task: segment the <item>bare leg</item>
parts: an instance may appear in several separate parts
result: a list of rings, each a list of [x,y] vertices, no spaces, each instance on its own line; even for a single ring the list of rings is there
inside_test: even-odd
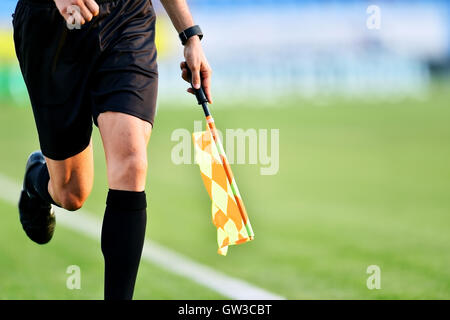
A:
[[[98,123],[104,146],[107,165],[107,171],[109,186],[112,190],[143,191],[145,187],[147,168],[147,145],[149,141],[151,133],[151,124],[135,117],[126,114],[114,112],[107,112],[101,114],[98,119]]]
[[[49,187],[49,192],[55,202],[67,210],[74,211],[79,209],[84,203],[92,189],[94,172],[93,165],[93,159],[92,142],[84,151],[66,160],[58,161],[46,158],[47,165],[50,176]]]
[[[121,300],[126,299],[132,299],[145,236],[146,222],[146,197],[144,193],[147,169],[147,146],[151,132],[151,124],[130,115],[113,112],[101,113],[98,119],[99,126],[104,146],[107,165],[108,180],[110,189],[108,193],[107,202],[102,229],[101,246],[105,261],[105,299]]]

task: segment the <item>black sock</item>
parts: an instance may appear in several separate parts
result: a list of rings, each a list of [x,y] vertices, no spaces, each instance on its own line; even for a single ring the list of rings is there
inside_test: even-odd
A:
[[[105,286],[104,288],[105,300],[128,300],[132,299],[145,236],[146,224],[146,197],[145,192],[135,192],[127,191],[109,190],[107,198],[106,208],[103,222],[101,238],[101,246],[105,262]]]
[[[36,196],[40,198],[47,203],[56,205],[50,194],[48,190],[48,185],[50,178],[47,166],[45,163],[37,163],[32,167],[28,173],[26,182],[27,188],[32,194],[32,195]]]

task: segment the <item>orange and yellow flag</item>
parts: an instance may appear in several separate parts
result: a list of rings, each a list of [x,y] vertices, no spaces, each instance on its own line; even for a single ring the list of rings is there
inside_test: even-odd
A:
[[[199,165],[202,178],[205,186],[212,201],[212,217],[213,223],[217,228],[218,253],[226,256],[229,246],[243,243],[254,239],[254,234],[234,178],[232,174],[224,151],[222,145],[218,139],[212,118],[208,118],[209,130],[207,131],[193,133],[193,143],[194,141],[196,163]]]

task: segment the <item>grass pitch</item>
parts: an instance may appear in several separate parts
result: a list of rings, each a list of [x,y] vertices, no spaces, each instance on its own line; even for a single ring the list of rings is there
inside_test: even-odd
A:
[[[203,120],[202,113],[194,104],[175,109],[161,104],[149,148],[149,213],[147,237],[197,261],[291,299],[450,299],[450,107],[450,92],[436,87],[425,101],[402,101],[394,103],[373,103],[336,101],[318,106],[306,101],[288,101],[278,108],[244,108],[211,106],[219,129],[231,128],[280,129],[280,170],[276,176],[260,176],[258,165],[234,165],[233,169],[256,234],[256,241],[231,248],[228,257],[217,256],[215,232],[210,217],[210,202],[202,184],[198,168],[194,165],[174,165],[171,160],[171,133],[178,128],[193,129],[193,120]],[[59,226],[51,243],[46,246],[38,246],[28,240],[21,230],[16,207],[0,201],[0,299],[102,299],[103,265],[99,243]],[[5,101],[0,106],[0,172],[20,183],[28,153],[39,148],[30,108],[12,106]],[[223,296],[143,261],[136,287],[135,299],[215,299]],[[84,209],[102,217],[107,190],[104,157],[98,133],[94,132],[96,172],[94,189]],[[67,290],[65,269],[72,264],[81,266],[82,273],[82,290]],[[368,290],[366,285],[368,265],[378,265],[381,269],[381,290]]]

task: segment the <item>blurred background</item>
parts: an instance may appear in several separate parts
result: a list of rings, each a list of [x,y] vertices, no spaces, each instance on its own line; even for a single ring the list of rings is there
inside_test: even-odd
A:
[[[450,299],[450,5],[448,1],[419,1],[205,0],[188,0],[196,21],[205,33],[204,48],[214,72],[212,111],[219,129],[279,129],[279,171],[273,175],[260,175],[262,163],[233,165],[233,169],[256,234],[256,241],[231,248],[226,258],[216,255],[215,229],[210,221],[210,202],[195,164],[174,164],[170,155],[176,143],[172,139],[173,130],[183,128],[193,132],[194,121],[203,119],[202,113],[186,90],[187,86],[180,78],[179,62],[183,60],[182,46],[161,4],[155,0],[160,80],[158,114],[149,149],[149,220],[147,237],[151,241],[214,270],[289,299]],[[43,247],[32,244],[21,230],[12,186],[20,186],[27,155],[39,147],[30,105],[14,52],[11,22],[16,0],[1,0],[0,6],[0,193],[0,299],[102,299],[103,263],[99,242],[66,225],[59,225],[52,243]],[[182,276],[160,264],[144,261],[141,267],[135,295],[136,299],[201,299],[234,298],[222,290],[213,289],[186,275]],[[99,133],[94,131],[96,171],[95,187],[84,209],[99,222],[102,216],[107,189],[104,159]],[[82,273],[81,290],[68,290],[66,268],[71,265],[79,265]],[[369,265],[380,266],[382,288],[369,290],[366,284]]]

